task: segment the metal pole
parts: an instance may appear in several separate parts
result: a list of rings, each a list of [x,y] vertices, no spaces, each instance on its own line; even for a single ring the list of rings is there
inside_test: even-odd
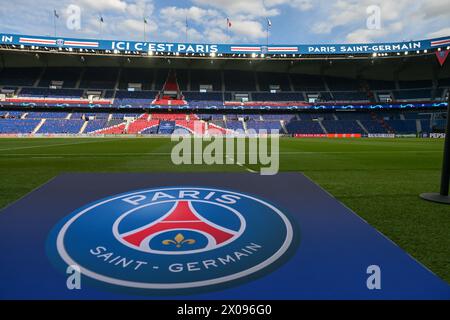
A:
[[[54,24],[54,36],[56,39],[56,17],[55,12],[53,16]]]
[[[185,27],[185,31],[186,43],[188,42],[188,19],[186,15]]]
[[[445,140],[444,145],[444,149],[442,169],[441,178],[440,193],[425,193],[420,195],[421,198],[430,201],[445,204],[450,204],[449,188],[450,178],[450,94],[449,96],[447,110],[447,123]]]
[[[444,145],[444,151],[442,171],[441,182],[440,194],[443,196],[449,196],[450,171],[450,93],[449,95],[447,111],[447,118],[446,135]]]

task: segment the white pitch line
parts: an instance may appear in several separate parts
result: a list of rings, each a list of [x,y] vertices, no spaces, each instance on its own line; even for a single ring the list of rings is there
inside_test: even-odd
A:
[[[31,157],[31,159],[61,159],[65,157],[60,156],[40,156],[38,157]]]
[[[418,151],[411,150],[401,151],[398,150],[394,151],[352,151],[320,152],[310,151],[312,152],[304,151],[282,152],[274,153],[274,155],[286,155],[309,154],[375,154],[398,153],[442,153],[442,151],[436,150],[416,150]],[[167,155],[171,155],[171,152],[150,152],[148,153],[72,153],[58,154],[61,156],[94,156],[92,157],[100,156],[138,156]],[[0,154],[0,156],[50,156],[55,154],[51,154],[45,153],[46,154],[22,153],[10,153],[8,154]],[[203,155],[203,153],[191,153],[191,155]],[[239,154],[259,154],[257,153],[236,153]],[[0,151],[5,150],[9,150],[7,149],[0,149]],[[56,146],[55,144],[50,146]]]
[[[86,144],[93,143],[108,142],[113,141],[117,141],[116,139],[102,140],[98,139],[100,140],[92,141],[75,142],[69,143],[49,144],[41,145],[37,145],[22,147],[17,147],[0,149],[0,151],[17,150],[28,149],[46,147],[62,146],[73,145]]]
[[[247,167],[245,167],[246,170],[251,173],[256,173],[258,172]]]
[[[257,173],[257,171],[255,171],[247,167],[241,163],[237,161],[236,160],[236,164],[241,167],[242,167],[247,171],[251,173]],[[233,158],[229,156],[226,157],[234,162],[234,158]]]

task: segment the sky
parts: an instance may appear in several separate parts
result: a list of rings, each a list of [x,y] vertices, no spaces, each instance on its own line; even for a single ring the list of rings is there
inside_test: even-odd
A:
[[[269,29],[269,44],[302,44],[382,42],[418,40],[446,36],[450,36],[450,0],[190,0],[186,1],[174,0],[14,0],[10,1],[0,0],[0,33],[12,33],[34,35],[53,36],[55,31],[58,37],[133,40],[144,41],[144,28],[146,41],[171,42],[256,44],[266,44],[267,29]],[[231,23],[231,27],[227,27],[227,17]],[[188,28],[186,37],[186,16]],[[272,25],[268,28],[268,19]],[[54,9],[58,17],[54,17]],[[100,23],[100,15],[104,22]]]

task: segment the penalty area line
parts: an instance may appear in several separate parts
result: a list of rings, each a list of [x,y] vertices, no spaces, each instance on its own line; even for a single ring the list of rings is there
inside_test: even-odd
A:
[[[236,165],[237,165],[243,168],[247,171],[251,173],[257,173],[257,171],[251,169],[241,163],[237,161],[236,160]],[[232,157],[228,156],[227,157],[228,159],[233,161],[234,163],[234,159]]]

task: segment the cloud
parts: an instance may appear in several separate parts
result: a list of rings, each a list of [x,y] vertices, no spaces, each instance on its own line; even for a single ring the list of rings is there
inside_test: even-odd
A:
[[[212,42],[216,37],[211,34],[208,30],[213,29],[217,29],[221,21],[224,26],[225,18],[216,9],[205,9],[195,6],[188,8],[180,8],[173,6],[162,8],[159,13],[160,22],[165,31],[164,34],[170,37],[170,39],[178,41],[185,41],[186,18],[188,25],[188,40],[191,42],[197,41],[202,42],[208,41]],[[203,32],[199,31],[200,28]]]
[[[440,15],[438,11],[443,9],[441,3],[446,1],[438,0],[429,1],[419,0],[414,2],[409,0],[337,0],[334,4],[329,7],[322,5],[319,12],[323,19],[312,26],[311,31],[316,34],[327,35],[344,33],[345,39],[349,42],[367,42],[395,40],[395,41],[413,38],[425,38],[424,25],[425,20],[435,18]],[[373,30],[367,27],[367,21],[375,12],[366,10],[371,6],[378,6],[380,15],[380,20],[381,24],[380,28]]]
[[[106,11],[120,11],[124,12],[129,4],[126,1],[122,0],[77,0],[73,3],[82,6],[85,10]]]
[[[82,28],[79,32],[82,34],[96,37],[100,35],[100,29],[102,30],[102,38],[123,38],[125,34],[127,39],[142,40],[143,36],[144,22],[144,17],[147,21],[146,30],[147,34],[154,32],[158,29],[158,23],[154,13],[154,5],[153,0],[133,0],[129,1],[121,0],[97,0],[93,1],[89,0],[78,0],[78,4],[85,4],[82,7]],[[105,21],[100,28],[99,15],[101,13]]]
[[[308,0],[265,0],[264,3],[266,6],[270,8],[286,5],[292,8],[298,9],[300,11],[308,11],[315,7],[318,1]]]
[[[450,1],[446,0],[429,0],[424,2],[423,2],[420,7],[420,12],[422,12],[424,16],[425,19],[433,19],[439,17],[445,17],[450,18]]]
[[[138,20],[134,19],[127,19],[122,21],[121,21],[118,26],[120,30],[127,30],[134,33],[139,33],[143,34],[144,24],[143,20],[142,19]],[[152,21],[146,21],[149,22],[145,25],[146,33],[150,33],[155,32],[158,28],[156,24]]]
[[[322,7],[321,14],[323,18],[319,20],[321,21],[314,24],[312,29],[314,33],[321,34],[326,34],[332,32],[335,28],[346,25],[354,23],[356,21],[361,21],[363,17],[367,17],[366,10],[370,1],[364,0],[360,1],[350,0],[338,0],[332,5],[328,7]],[[367,5],[364,5],[364,2],[367,2]]]
[[[131,17],[139,18],[146,17],[150,17],[154,12],[155,7],[153,1],[154,0],[138,0],[137,2],[133,3],[129,3],[126,8],[126,13]]]
[[[244,0],[246,1],[238,0],[192,0],[193,3],[203,6],[216,8],[223,12],[227,15],[231,17],[244,15],[251,20],[258,17],[269,17],[279,15],[280,13],[279,9],[270,7],[270,1],[268,1],[269,5],[268,5],[262,0]]]
[[[422,0],[414,2],[407,0],[338,0],[329,8],[324,8],[323,3],[320,11],[324,17],[321,21],[314,24],[311,29],[312,33],[324,35],[338,34],[345,32],[344,37],[349,43],[383,41],[393,38],[397,41],[400,37],[410,36],[415,32],[420,32],[416,30],[417,24],[411,24],[411,21],[422,21],[422,14],[418,14],[417,10]],[[367,21],[373,18],[379,11],[380,17],[380,28],[372,29],[367,27]],[[435,2],[441,0],[429,0]],[[410,28],[404,28],[409,24]],[[422,38],[422,35],[416,38]],[[326,12],[330,13],[327,16]]]
[[[220,17],[220,13],[218,11],[209,9],[203,9],[195,6],[188,8],[180,8],[173,6],[169,7],[166,7],[160,10],[160,14],[161,18],[169,23],[174,22],[172,21],[178,22],[182,21],[183,23],[187,17],[189,21],[193,21],[199,24],[207,24],[208,20]]]
[[[224,31],[223,29],[217,28],[212,28],[204,31],[204,35],[209,42],[214,43],[225,43],[229,41],[228,36]]]
[[[240,36],[245,39],[248,40],[254,40],[262,38],[264,38],[266,34],[260,22],[252,21],[238,20],[233,22],[233,25],[232,30],[233,34]]]
[[[313,8],[315,4],[313,0],[244,0],[246,1],[238,0],[192,0],[195,4],[203,6],[211,6],[233,17],[236,16],[246,16],[249,20],[262,17],[271,17],[280,15],[283,6],[288,6],[299,10],[300,11],[307,11]]]
[[[351,32],[347,35],[346,39],[348,43],[371,43],[376,39],[380,39],[392,33],[399,34],[403,30],[404,26],[402,22],[394,22],[383,28],[379,29],[358,29]]]
[[[197,40],[203,42],[209,42],[213,43],[229,41],[227,33],[230,33],[231,40],[236,41],[256,41],[265,36],[262,24],[258,21],[249,19],[242,15],[231,18],[232,26],[228,31],[226,21],[227,16],[216,9],[206,9],[195,6],[188,8],[180,8],[173,6],[167,7],[160,10],[161,23],[167,31],[166,34],[174,40],[185,41],[186,16],[188,19],[189,33],[189,41]]]
[[[291,1],[288,1],[288,3],[291,7],[296,8],[301,11],[308,11],[314,8],[314,4],[312,0],[295,0]]]
[[[428,38],[437,38],[450,36],[450,27],[445,27],[447,28],[440,29],[440,30],[429,33],[427,35]]]

